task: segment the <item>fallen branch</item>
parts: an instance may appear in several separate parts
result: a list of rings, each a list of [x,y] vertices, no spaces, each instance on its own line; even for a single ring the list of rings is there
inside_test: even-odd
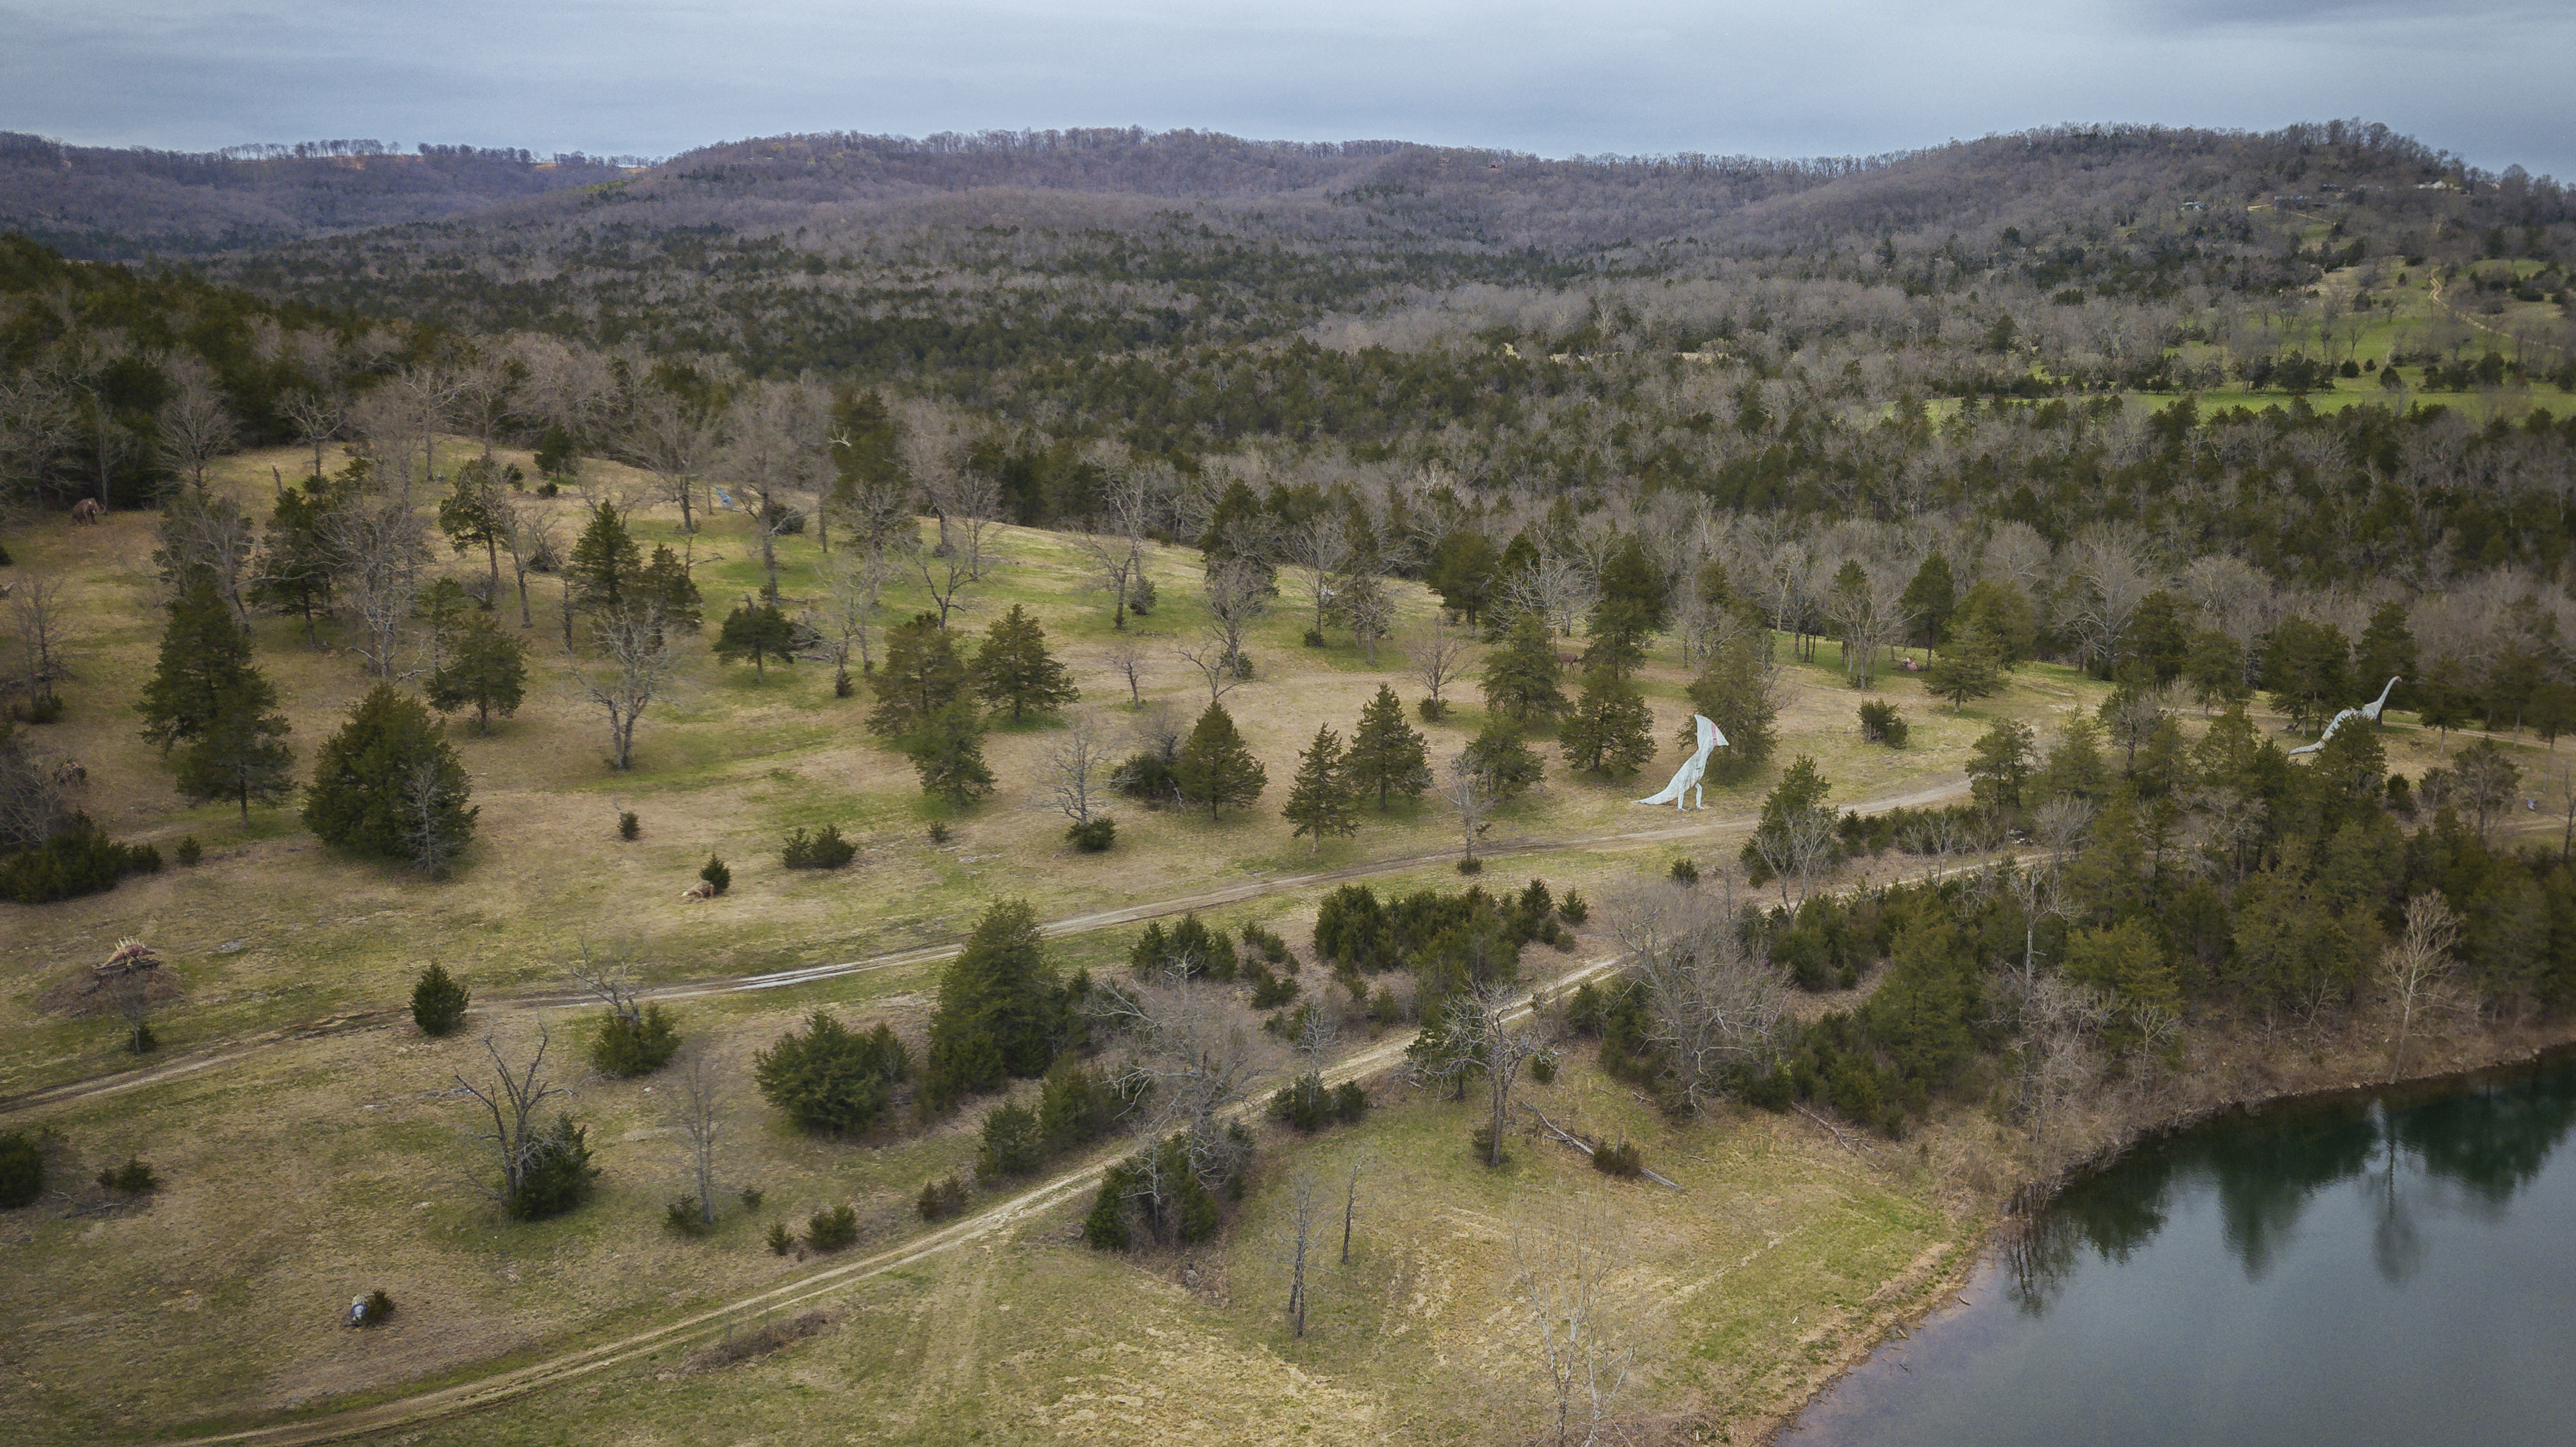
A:
[[[1520,1102],[1522,1108],[1529,1111],[1551,1135],[1590,1156],[1596,1155],[1596,1146],[1558,1126],[1541,1112],[1526,1102]],[[1656,1183],[1675,1190],[1682,1189],[1679,1184],[1648,1168],[1640,1166],[1640,1174]]]
[[[1857,1155],[1865,1154],[1873,1160],[1884,1160],[1875,1149],[1863,1143],[1855,1143],[1845,1131],[1801,1103],[1792,1102],[1793,1106],[1798,1112],[1818,1125],[1828,1133],[1837,1144]]]

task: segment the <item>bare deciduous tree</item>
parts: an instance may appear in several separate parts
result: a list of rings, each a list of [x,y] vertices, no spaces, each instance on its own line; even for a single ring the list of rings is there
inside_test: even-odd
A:
[[[679,505],[684,533],[696,531],[694,507],[700,478],[723,447],[723,419],[659,386],[640,389],[626,424],[622,453],[653,477],[657,493]]]
[[[371,673],[384,680],[397,678],[401,652],[417,599],[419,573],[431,558],[422,521],[413,507],[406,487],[349,500],[325,514],[324,539],[334,558],[342,593],[360,622],[365,638],[359,649]]]
[[[1721,876],[1720,887],[1692,889],[1664,883],[1638,887],[1612,901],[1611,925],[1631,971],[1647,991],[1651,1038],[1670,1062],[1679,1099],[1700,1109],[1723,1096],[1731,1078],[1769,1063],[1784,1004],[1777,971],[1742,948],[1731,877]]]
[[[1359,1189],[1364,1169],[1370,1161],[1365,1151],[1355,1152],[1348,1164],[1346,1176],[1345,1204],[1342,1217],[1340,1264],[1349,1265]]]
[[[1304,585],[1311,611],[1310,631],[1319,638],[1338,591],[1336,583],[1355,551],[1347,516],[1329,508],[1287,529],[1278,540],[1281,560],[1305,570]]]
[[[1036,803],[1061,812],[1074,826],[1088,823],[1112,763],[1099,726],[1091,714],[1082,711],[1068,717],[1065,727],[1049,746],[1043,767],[1044,792]]]
[[[1532,563],[1503,580],[1499,595],[1506,613],[1534,614],[1557,635],[1570,636],[1576,624],[1599,598],[1599,587],[1578,553],[1543,543]]]
[[[2451,1006],[2451,980],[2458,964],[2452,952],[2460,937],[2460,921],[2439,894],[2427,892],[2408,900],[2402,932],[2385,950],[2380,963],[2380,978],[2398,1022],[2388,1079],[2395,1081],[2402,1074],[2405,1051],[2419,1014]]]
[[[1290,1270],[1290,1287],[1287,1311],[1294,1336],[1303,1338],[1307,1321],[1307,1269],[1322,1208],[1321,1186],[1310,1170],[1299,1168],[1292,1177],[1288,1220],[1285,1229],[1287,1254]]]
[[[1463,752],[1450,762],[1444,771],[1438,789],[1440,796],[1457,812],[1462,833],[1462,860],[1474,860],[1477,841],[1489,827],[1487,818],[1496,802],[1496,782],[1490,769],[1478,766]]]
[[[173,393],[156,412],[158,450],[165,465],[187,478],[193,490],[202,496],[206,489],[206,470],[215,458],[235,450],[240,428],[201,364],[181,366],[173,362],[177,383]]]
[[[776,537],[793,522],[786,498],[803,490],[821,468],[821,413],[803,389],[786,383],[760,386],[736,404],[723,466],[749,498],[743,506],[761,546],[765,599],[773,604],[779,599]]]
[[[535,1049],[520,1066],[512,1063],[493,1034],[481,1041],[492,1074],[482,1083],[457,1074],[458,1087],[483,1106],[490,1119],[490,1129],[474,1133],[473,1138],[487,1146],[500,1175],[492,1196],[505,1208],[518,1197],[528,1171],[544,1152],[537,1116],[546,1102],[564,1093],[544,1077],[544,1061],[550,1047],[550,1031],[540,1024]]]
[[[889,558],[883,549],[861,546],[824,559],[818,569],[825,590],[821,601],[807,612],[805,620],[822,643],[825,654],[835,666],[835,695],[845,696],[851,691],[850,664],[854,652],[864,673],[873,670],[871,622],[881,607],[881,592],[888,578]]]
[[[325,448],[328,443],[339,435],[346,421],[347,411],[345,400],[335,392],[321,392],[299,389],[284,394],[277,406],[277,412],[294,430],[300,444],[311,449],[313,460],[310,476],[321,477],[326,473]]]
[[[1546,1437],[1558,1447],[1592,1447],[1613,1430],[1621,1414],[1621,1404],[1641,1354],[1636,1344],[1624,1337],[1611,1282],[1616,1260],[1609,1224],[1580,1209],[1534,1229],[1526,1227],[1515,1233],[1513,1288],[1545,1391],[1549,1420]]]
[[[8,594],[12,624],[19,643],[19,678],[30,706],[52,699],[54,680],[68,676],[63,657],[67,621],[62,602],[63,584],[50,574],[33,573],[18,582]]]
[[[704,1045],[695,1042],[683,1048],[676,1070],[665,1073],[672,1087],[669,1107],[671,1121],[678,1134],[699,1207],[701,1224],[711,1226],[715,1219],[716,1170],[719,1141],[725,1126],[719,1074]]]
[[[1444,712],[1447,705],[1444,694],[1449,686],[1464,676],[1468,668],[1469,643],[1464,631],[1449,624],[1444,613],[1435,617],[1429,629],[1416,637],[1407,649],[1416,675],[1423,683],[1434,713]]]
[[[611,733],[611,768],[617,771],[631,770],[635,728],[643,712],[664,690],[679,664],[665,637],[664,621],[656,609],[607,609],[593,619],[591,633],[599,658],[587,661],[576,655],[570,655],[572,678],[579,692],[606,713]]]
[[[1109,667],[1130,687],[1131,707],[1142,708],[1141,682],[1146,658],[1144,645],[1137,639],[1130,637],[1121,639],[1113,643],[1106,657]]]

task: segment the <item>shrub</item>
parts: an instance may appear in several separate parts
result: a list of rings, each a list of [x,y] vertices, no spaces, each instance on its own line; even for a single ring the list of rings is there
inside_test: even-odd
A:
[[[1436,724],[1442,722],[1450,712],[1450,705],[1445,702],[1426,697],[1418,702],[1417,711],[1423,721]]]
[[[41,1193],[43,1184],[44,1154],[37,1142],[22,1129],[0,1137],[0,1209],[16,1209],[33,1203]]]
[[[65,705],[58,694],[49,693],[32,700],[18,710],[18,717],[30,724],[41,725],[59,721],[64,712]]]
[[[1171,762],[1152,752],[1140,752],[1116,767],[1110,775],[1111,786],[1120,793],[1139,800],[1161,801],[1178,797],[1179,784],[1177,770]]]
[[[725,894],[730,886],[730,871],[721,858],[711,853],[710,857],[699,873],[699,878],[711,887],[712,893],[717,896]]]
[[[114,1190],[127,1195],[140,1195],[156,1191],[160,1182],[151,1168],[137,1158],[129,1157],[128,1162],[121,1166],[100,1171],[96,1179],[101,1187]]]
[[[1293,957],[1286,940],[1258,923],[1246,923],[1241,931],[1245,948],[1257,951],[1261,959],[1273,965],[1287,964],[1294,968]]]
[[[599,1171],[590,1164],[585,1128],[575,1125],[567,1115],[559,1116],[553,1127],[530,1141],[532,1157],[521,1178],[519,1187],[506,1204],[509,1215],[520,1220],[544,1219],[570,1211],[588,1199]]]
[[[1096,853],[1109,851],[1114,841],[1115,823],[1113,818],[1103,815],[1070,826],[1067,831],[1067,838],[1079,852]]]
[[[795,1237],[783,1221],[773,1221],[765,1237],[765,1242],[774,1255],[784,1256],[790,1254],[795,1248]]]
[[[1345,1083],[1335,1088],[1332,1109],[1336,1118],[1345,1123],[1355,1123],[1362,1117],[1369,1105],[1368,1097],[1364,1088],[1354,1081]]]
[[[1687,886],[1694,886],[1698,883],[1700,875],[1695,863],[1687,858],[1674,860],[1668,875],[1672,881]]]
[[[1313,1132],[1327,1122],[1331,1107],[1331,1093],[1322,1083],[1319,1073],[1310,1072],[1275,1092],[1268,1107],[1270,1117],[1302,1132]]]
[[[364,1300],[360,1322],[361,1327],[371,1328],[380,1325],[391,1318],[397,1309],[394,1301],[387,1292],[379,1288],[370,1291]]]
[[[753,1187],[743,1187],[738,1193],[738,1197],[744,1210],[748,1212],[758,1212],[765,1195],[760,1189]]]
[[[1569,889],[1558,904],[1558,912],[1561,918],[1567,922],[1579,926],[1588,921],[1588,903],[1578,890]]]
[[[638,1016],[611,1009],[600,1021],[590,1052],[594,1068],[604,1075],[628,1079],[654,1071],[669,1061],[680,1043],[670,1016],[657,1004],[647,1004]]]
[[[943,821],[934,821],[928,828],[928,838],[934,847],[944,847],[953,839],[953,832],[948,824]]]
[[[620,811],[618,823],[618,833],[621,840],[634,841],[640,837],[640,820],[638,814],[632,811]]]
[[[1864,739],[1870,742],[1882,743],[1892,748],[1903,747],[1909,734],[1909,725],[1895,704],[1882,700],[1873,700],[1859,704],[1858,713]]]
[[[784,844],[783,855],[785,866],[791,869],[836,869],[846,866],[856,857],[857,846],[843,838],[837,825],[826,825],[811,835],[801,827],[791,831]]]
[[[806,1246],[818,1254],[844,1249],[856,1242],[858,1234],[858,1221],[854,1206],[844,1204],[817,1211],[809,1218],[803,1239]]]
[[[1542,1085],[1552,1083],[1557,1075],[1556,1057],[1553,1051],[1541,1051],[1529,1060],[1529,1072],[1535,1082]]]
[[[1494,1161],[1498,1155],[1495,1147],[1496,1133],[1490,1125],[1480,1125],[1471,1132],[1471,1143],[1477,1160],[1480,1164]],[[1507,1154],[1502,1158],[1508,1160]]]
[[[1473,857],[1464,857],[1457,863],[1457,870],[1460,874],[1472,876],[1481,874],[1483,867],[1482,861]]]
[[[411,1009],[416,1025],[425,1036],[438,1037],[451,1033],[461,1024],[469,1003],[469,992],[434,961],[417,980],[412,998]]]
[[[1641,1148],[1634,1143],[1622,1141],[1614,1144],[1603,1144],[1596,1149],[1592,1157],[1593,1168],[1600,1172],[1625,1179],[1635,1179],[1643,1170]]]
[[[755,1080],[763,1097],[801,1128],[840,1133],[872,1126],[892,1101],[893,1086],[910,1076],[908,1052],[886,1024],[863,1035],[849,1030],[828,1012],[816,1011],[802,1034],[792,1031],[755,1057]]]
[[[1325,636],[1321,631],[1310,629],[1303,632],[1301,639],[1303,646],[1310,648],[1322,648],[1326,646]]]
[[[1024,1175],[1038,1168],[1046,1154],[1038,1114],[1022,1106],[1007,1102],[989,1113],[984,1121],[976,1169],[979,1177],[988,1179]]]
[[[934,1222],[950,1218],[962,1213],[967,1203],[968,1191],[961,1177],[953,1173],[949,1177],[927,1181],[915,1202],[917,1214],[924,1222]]]
[[[192,867],[198,864],[203,856],[202,846],[194,835],[182,836],[175,846],[174,853],[177,862],[184,867]]]
[[[1126,1104],[1112,1084],[1097,1071],[1078,1063],[1069,1055],[1059,1060],[1044,1079],[1038,1114],[1042,1143],[1049,1153],[1062,1153],[1104,1136],[1114,1128]]]
[[[665,1224],[672,1229],[691,1237],[701,1236],[708,1228],[704,1220],[700,1202],[695,1197],[682,1196],[671,1199],[666,1205]]]
[[[111,840],[83,814],[74,814],[70,827],[34,848],[21,851],[0,862],[0,896],[23,905],[47,903],[110,890],[127,874],[159,872],[162,859],[153,845],[124,846]]]
[[[1292,1002],[1300,992],[1299,982],[1293,977],[1274,975],[1257,960],[1245,966],[1245,973],[1252,980],[1254,987],[1251,998],[1252,1009],[1260,1010],[1272,1009]]]

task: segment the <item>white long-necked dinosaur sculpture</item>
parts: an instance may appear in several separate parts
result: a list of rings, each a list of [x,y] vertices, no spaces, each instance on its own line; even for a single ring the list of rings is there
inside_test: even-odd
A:
[[[1682,764],[1665,788],[1656,795],[1635,802],[1652,805],[1672,802],[1678,810],[1690,807],[1682,802],[1686,794],[1694,794],[1697,808],[1705,809],[1702,783],[1708,758],[1714,748],[1727,745],[1727,741],[1715,724],[1704,716],[1693,714],[1698,740],[1696,752]]]
[[[2378,721],[2395,684],[2402,681],[2402,677],[2391,677],[2380,696],[2370,704],[2341,711],[2331,719],[2316,742],[2289,751],[2290,757],[2319,752],[2347,720],[2358,718],[2374,723]]]

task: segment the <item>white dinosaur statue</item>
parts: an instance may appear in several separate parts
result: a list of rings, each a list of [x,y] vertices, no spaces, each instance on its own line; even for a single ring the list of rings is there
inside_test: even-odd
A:
[[[1696,752],[1681,765],[1665,788],[1656,795],[1635,802],[1652,805],[1672,802],[1678,811],[1690,806],[1683,803],[1685,794],[1695,795],[1696,807],[1705,810],[1702,782],[1708,758],[1713,748],[1726,745],[1727,741],[1715,724],[1704,716],[1694,714],[1698,742]]]
[[[2349,720],[2360,718],[2376,724],[2395,685],[2403,677],[2391,677],[2380,696],[2370,704],[2341,711],[2331,719],[2316,742],[2288,751],[2291,757],[2319,752],[2334,735],[2337,729]]]

